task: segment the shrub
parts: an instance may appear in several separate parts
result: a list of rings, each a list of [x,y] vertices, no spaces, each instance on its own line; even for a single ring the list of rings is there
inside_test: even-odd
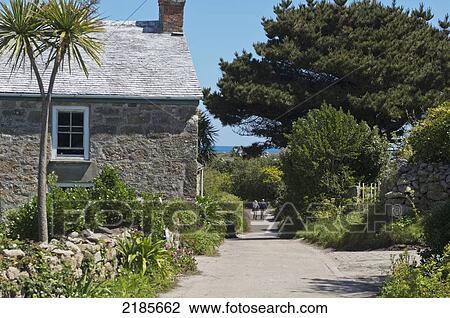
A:
[[[390,237],[394,245],[395,244],[420,245],[424,243],[424,235],[423,222],[421,218],[418,218],[409,216],[405,216],[389,225],[384,229]]]
[[[444,249],[443,255],[439,257],[433,256],[425,261],[422,265],[418,266],[416,262],[407,254],[402,255],[399,259],[395,260],[393,264],[393,271],[392,276],[388,278],[380,292],[380,297],[393,298],[427,298],[450,297],[450,277],[449,273],[450,263],[450,245]]]
[[[268,201],[272,201],[277,199],[283,187],[283,180],[280,178],[283,174],[279,168],[279,163],[274,156],[268,158],[258,158],[246,160],[237,158],[234,161],[232,176],[232,193],[244,199],[249,201],[265,199]]]
[[[204,187],[205,195],[216,199],[220,199],[223,195],[232,191],[231,174],[226,172],[222,172],[208,166],[205,168],[204,177]]]
[[[56,177],[50,175],[49,182],[50,191],[47,195],[48,226],[51,236],[65,234],[72,231],[79,231],[86,228],[95,229],[99,226],[119,224],[128,226],[135,225],[140,229],[142,225],[142,207],[134,190],[126,186],[119,176],[116,170],[110,167],[106,166],[95,180],[93,189],[78,188],[62,189],[58,187]],[[37,218],[37,205],[35,197],[30,202],[17,209],[9,211],[5,217],[8,236],[12,238],[21,239],[37,240],[37,231],[38,227]]]
[[[6,216],[6,220],[7,234],[9,238],[16,239],[23,239],[38,240],[38,232],[37,209],[37,201],[34,197],[31,202],[28,203],[17,209],[9,210]],[[51,222],[51,216],[49,212],[48,220]],[[51,210],[47,210],[50,212]]]
[[[334,248],[340,250],[367,250],[385,248],[396,244],[407,245],[418,245],[423,243],[423,228],[422,219],[418,216],[407,216],[381,227],[377,227],[377,222],[388,222],[389,220],[383,220],[373,214],[373,210],[366,211],[362,210],[363,206],[355,205],[349,205],[346,207],[341,207],[335,206],[335,202],[325,200],[316,210],[311,213],[314,217],[306,230],[302,230],[297,233],[298,237],[327,248]]]
[[[142,227],[145,234],[150,234],[153,240],[156,241],[164,239],[164,232],[165,228],[164,219],[164,206],[163,201],[161,195],[144,193],[142,196],[144,200],[143,204]]]
[[[386,138],[380,136],[377,129],[372,129],[364,122],[358,123],[352,115],[324,104],[319,110],[311,110],[305,119],[300,119],[294,124],[292,133],[288,139],[288,148],[282,156],[282,169],[284,173],[288,198],[293,202],[300,204],[300,207],[305,207],[305,201],[313,202],[320,196],[331,198],[342,199],[346,195],[349,188],[359,181],[374,182],[379,176],[388,159],[388,144]]]
[[[50,182],[50,191],[48,195],[49,206],[51,206],[53,224],[53,228],[51,228],[51,234],[59,234],[61,235],[75,231],[80,231],[84,229],[86,225],[85,220],[85,210],[89,203],[89,190],[85,188],[79,188],[61,189],[56,184],[56,178]]]
[[[444,249],[446,245],[450,242],[450,200],[446,204],[439,206],[435,207],[425,218],[424,231],[424,236],[426,245],[432,250],[432,252],[440,254]]]
[[[201,222],[205,219],[198,215],[197,207],[195,203],[189,202],[179,199],[174,199],[167,203],[164,209],[164,225],[169,229],[174,232],[188,230],[194,228],[194,229],[201,225]]]
[[[94,181],[94,186],[89,192],[89,197],[93,202],[86,211],[86,223],[89,228],[94,229],[99,226],[112,225],[133,225],[135,217],[134,211],[139,210],[136,191],[126,185],[119,175],[116,169],[109,166],[105,166],[98,177]]]
[[[103,297],[120,298],[152,298],[157,297],[158,293],[169,285],[168,281],[163,281],[161,285],[155,282],[153,278],[149,276],[143,276],[139,273],[134,273],[130,271],[123,271],[119,276],[112,280],[105,282],[105,288],[107,291]]]
[[[207,228],[203,228],[199,230],[191,233],[186,233],[181,236],[181,242],[182,246],[189,249],[193,251],[195,255],[202,255],[211,256],[216,255],[217,249],[223,241],[224,237],[223,233],[218,233],[214,231],[211,231]]]
[[[450,102],[447,102],[437,107],[429,110],[426,118],[418,123],[412,130],[409,139],[409,143],[413,150],[413,157],[415,161],[431,163],[441,162],[450,163]]]
[[[120,263],[125,269],[142,275],[158,273],[165,277],[170,277],[171,273],[170,268],[170,255],[164,247],[165,241],[160,241],[154,242],[151,237],[138,233],[134,233],[130,237],[126,238],[119,242],[117,250],[118,252]]]

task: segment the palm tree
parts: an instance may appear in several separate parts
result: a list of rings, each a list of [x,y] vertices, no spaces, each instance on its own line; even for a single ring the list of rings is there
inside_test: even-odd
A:
[[[211,120],[205,112],[199,110],[199,120],[198,143],[199,153],[198,158],[199,162],[203,164],[211,160],[214,156],[214,148],[216,140],[218,134],[218,130],[214,128],[213,124],[212,124]]]
[[[47,209],[46,197],[47,191],[48,137],[49,117],[53,91],[58,72],[67,63],[70,72],[74,60],[88,77],[88,70],[83,56],[89,57],[99,64],[102,50],[102,43],[91,35],[105,31],[102,22],[92,7],[92,2],[76,0],[49,0],[45,2],[38,0],[10,0],[10,7],[1,2],[0,13],[0,54],[5,54],[9,57],[8,62],[11,66],[11,71],[14,72],[29,63],[32,73],[35,77],[38,84],[41,97],[42,106],[40,138],[40,150],[38,172],[38,213],[39,241],[48,242]],[[46,91],[42,76],[42,72],[49,68],[51,72]],[[38,66],[37,59],[43,56],[45,63],[44,70]]]

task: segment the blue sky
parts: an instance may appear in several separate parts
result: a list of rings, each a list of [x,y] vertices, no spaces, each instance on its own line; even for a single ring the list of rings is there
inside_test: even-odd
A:
[[[251,50],[253,42],[265,40],[265,35],[260,23],[263,16],[268,17],[273,16],[273,6],[279,2],[278,0],[186,0],[185,31],[194,60],[200,82],[203,87],[214,87],[220,75],[218,64],[220,58],[232,60],[234,52],[244,49]],[[158,16],[158,9],[157,0],[107,0],[101,0],[101,13],[105,18],[117,20],[125,20],[143,3],[141,7],[129,20],[156,20]],[[397,0],[397,4],[409,8],[416,8],[422,1],[426,7],[431,7],[435,16],[434,21],[445,16],[450,10],[450,0]],[[221,127],[220,122],[214,121],[215,125],[221,129],[217,145],[247,145],[258,140],[256,138],[240,136],[234,133],[230,127]],[[382,0],[383,3],[391,4],[392,0]],[[306,0],[294,0],[295,4]]]

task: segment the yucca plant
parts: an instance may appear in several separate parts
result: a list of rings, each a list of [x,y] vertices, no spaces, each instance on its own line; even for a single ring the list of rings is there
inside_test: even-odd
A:
[[[64,61],[69,65],[69,71],[74,60],[88,77],[88,70],[84,57],[90,58],[100,65],[102,46],[101,41],[95,38],[94,34],[104,32],[104,28],[101,20],[94,9],[92,1],[70,0],[50,0],[46,1],[34,0],[10,0],[10,5],[1,2],[0,11],[0,54],[7,55],[12,74],[29,63],[32,73],[36,79],[38,85],[42,103],[39,162],[38,173],[38,211],[39,241],[48,242],[48,236],[46,202],[47,182],[47,155],[49,116],[54,86],[56,81],[58,72],[64,67]],[[42,73],[46,68],[51,68],[51,74],[48,83],[43,82]],[[45,62],[44,67],[39,67],[37,61],[40,56]]]
[[[164,277],[170,276],[170,252],[165,249],[165,241],[153,241],[151,237],[136,233],[130,237],[126,238],[119,242],[118,249],[119,257],[124,268],[133,272],[140,272],[144,277],[147,273],[154,274],[159,274]]]

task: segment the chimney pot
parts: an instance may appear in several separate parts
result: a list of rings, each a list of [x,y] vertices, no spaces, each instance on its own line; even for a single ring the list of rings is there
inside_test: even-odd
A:
[[[162,29],[162,32],[167,33],[183,33],[184,19],[184,9],[186,0],[159,0],[160,21]]]

